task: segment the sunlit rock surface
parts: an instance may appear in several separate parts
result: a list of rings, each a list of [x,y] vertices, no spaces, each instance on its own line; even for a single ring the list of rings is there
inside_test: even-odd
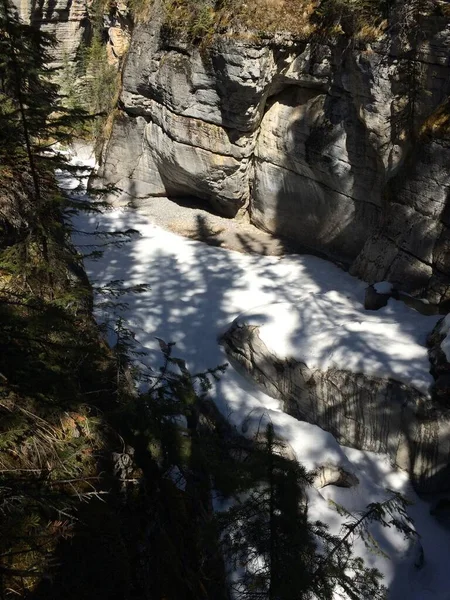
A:
[[[55,2],[48,0],[36,3],[29,0],[12,0],[19,14],[24,21],[36,25],[40,29],[55,36],[57,41],[56,45],[52,50],[55,63],[60,66],[65,62],[69,62],[74,60],[82,42],[89,30],[88,9],[92,2],[88,0],[56,0]]]
[[[55,44],[49,49],[52,59],[52,67],[64,71],[82,60],[82,55],[92,39],[94,30],[93,21],[97,21],[97,25],[101,24],[101,34],[106,47],[108,62],[118,68],[128,49],[130,38],[129,30],[131,23],[129,9],[126,0],[120,0],[113,3],[105,4],[103,8],[91,0],[42,0],[36,3],[29,0],[11,0],[22,21],[33,25],[42,31],[51,34],[55,39]],[[103,16],[99,18],[98,10],[104,10]]]
[[[107,151],[103,175],[131,195],[168,193],[173,196],[195,196],[206,200],[223,215],[232,216],[247,208],[253,222],[262,228],[351,265],[354,273],[370,282],[388,280],[412,294],[422,296],[437,304],[449,298],[449,189],[450,140],[446,132],[436,127],[434,114],[450,92],[450,26],[444,18],[430,18],[422,24],[422,35],[413,59],[402,54],[395,39],[387,38],[373,44],[338,42],[308,44],[281,34],[274,40],[258,40],[249,36],[217,36],[206,49],[196,49],[164,30],[160,2],[156,2],[149,23],[136,25],[123,75],[122,110],[129,118],[119,119]],[[116,146],[118,142],[125,160],[118,164]],[[413,66],[414,82],[407,76]]]

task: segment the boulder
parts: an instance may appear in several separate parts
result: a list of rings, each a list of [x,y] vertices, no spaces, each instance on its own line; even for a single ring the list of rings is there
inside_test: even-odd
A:
[[[437,400],[443,406],[450,408],[450,314],[439,321],[427,339],[429,350],[429,354],[432,367],[432,371],[435,379],[434,393]]]
[[[283,337],[283,325],[278,316],[281,310],[292,317],[297,307],[287,306],[273,313],[260,308],[237,319],[223,336],[222,341],[229,358],[271,396],[282,401],[284,411],[297,418],[317,425],[333,434],[340,444],[368,451],[386,453],[397,466],[407,471],[416,489],[424,493],[450,490],[450,407],[436,400],[424,384],[426,380],[414,379],[415,372],[420,370],[423,359],[418,362],[399,355],[402,345],[395,347],[395,337],[400,335],[393,323],[392,331],[384,333],[381,327],[373,326],[375,335],[372,341],[368,335],[352,334],[352,320],[338,322],[335,329],[327,328],[318,311],[316,331],[313,335],[307,327],[292,332],[292,337],[304,335],[298,347],[308,348],[311,343],[310,351],[280,350],[283,346],[295,348],[295,340],[288,343],[276,338],[276,331]],[[345,349],[340,339],[323,342],[324,335],[338,336],[338,330],[343,331],[342,339],[352,337]],[[312,323],[315,318],[311,303],[305,302],[304,313]],[[411,338],[410,356],[417,356],[420,350]],[[368,325],[376,323],[376,313],[368,313]],[[376,365],[377,360],[388,369],[384,375]],[[268,323],[273,334],[267,335]],[[414,368],[407,371],[408,362]],[[332,305],[322,303],[318,308]],[[368,329],[360,322],[363,331]]]
[[[383,307],[387,305],[391,295],[390,291],[389,293],[379,292],[373,285],[369,285],[366,289],[364,301],[364,308],[367,310],[378,310]]]
[[[347,471],[341,467],[326,464],[316,470],[314,478],[313,484],[316,489],[320,489],[329,485],[333,485],[337,487],[349,488],[358,485],[359,481],[355,474]]]

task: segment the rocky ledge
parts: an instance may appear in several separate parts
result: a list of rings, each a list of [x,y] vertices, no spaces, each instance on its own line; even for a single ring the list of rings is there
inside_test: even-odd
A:
[[[231,361],[273,397],[281,400],[284,411],[297,418],[317,425],[333,434],[340,444],[363,450],[386,453],[397,466],[407,471],[416,489],[424,493],[450,490],[450,409],[431,393],[433,380],[427,370],[429,366],[425,347],[415,342],[405,327],[403,335],[394,323],[386,323],[382,317],[366,315],[354,310],[332,309],[339,304],[339,299],[326,296],[320,299],[305,299],[302,308],[281,305],[267,309],[263,307],[239,317],[222,337],[222,342]],[[293,329],[289,342],[285,341],[285,322],[295,321],[301,326]],[[335,318],[340,312],[344,318]]]

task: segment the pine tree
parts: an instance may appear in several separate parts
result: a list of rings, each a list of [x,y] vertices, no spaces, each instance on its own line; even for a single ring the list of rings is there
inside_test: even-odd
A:
[[[232,585],[237,598],[247,599],[282,600],[295,600],[307,598],[312,589],[312,575],[316,560],[316,547],[312,528],[308,525],[305,489],[311,482],[311,478],[297,461],[286,458],[284,445],[275,438],[273,427],[270,423],[266,431],[266,442],[258,444],[245,462],[254,479],[250,489],[237,496],[234,506],[218,518],[224,533],[224,548],[228,559],[243,575]]]
[[[20,22],[8,0],[1,0],[0,7],[0,181],[4,198],[3,220],[7,229],[13,223],[19,223],[13,236],[6,240],[9,247],[2,255],[2,267],[10,272],[21,273],[24,287],[34,281],[35,288],[52,295],[56,284],[55,279],[64,279],[64,274],[58,272],[58,263],[54,255],[69,247],[64,242],[65,232],[61,217],[61,203],[65,200],[57,187],[54,175],[54,168],[63,164],[62,155],[55,151],[55,143],[67,142],[86,119],[86,115],[80,111],[62,109],[57,86],[52,77],[53,71],[49,66],[54,38],[30,25]]]
[[[54,170],[63,164],[61,155],[52,147],[55,142],[67,142],[85,115],[62,109],[52,70],[47,66],[54,41],[52,37],[19,20],[9,0],[0,0],[0,396],[0,528],[2,532],[0,547],[0,594],[2,598],[20,595],[33,586],[47,569],[48,558],[60,538],[74,522],[72,509],[97,491],[87,480],[97,480],[97,461],[95,454],[103,444],[95,418],[90,418],[83,405],[100,394],[84,395],[100,388],[111,388],[108,371],[108,354],[99,342],[98,332],[88,313],[90,290],[80,276],[79,257],[70,242],[63,215],[67,200],[57,187]],[[72,411],[77,421],[67,416]]]
[[[0,0],[0,104],[2,108],[2,121],[7,126],[8,132],[14,131],[14,139],[4,133],[3,127],[0,136],[0,151],[2,159],[9,162],[13,160],[30,169],[34,182],[36,201],[42,196],[41,186],[45,186],[45,178],[40,178],[37,170],[55,159],[46,152],[53,143],[70,141],[74,133],[86,119],[86,115],[83,111],[63,108],[55,75],[55,69],[50,67],[55,38],[33,26],[20,21],[9,0]]]
[[[389,492],[385,502],[371,504],[360,514],[353,514],[338,506],[337,511],[346,518],[341,535],[332,535],[324,523],[308,521],[307,489],[312,481],[311,477],[297,461],[288,458],[285,445],[275,437],[271,423],[266,430],[265,441],[257,443],[240,464],[232,463],[229,468],[238,471],[244,468],[251,474],[244,486],[235,487],[232,507],[217,516],[222,535],[222,546],[228,562],[235,574],[231,582],[235,598],[246,600],[330,600],[341,596],[352,600],[385,599],[386,593],[381,574],[375,569],[366,567],[362,559],[352,553],[352,542],[359,537],[376,552],[380,552],[368,526],[375,521],[386,527],[393,527],[408,537],[416,536],[406,510],[407,502],[399,493]],[[225,470],[225,460],[220,467]]]

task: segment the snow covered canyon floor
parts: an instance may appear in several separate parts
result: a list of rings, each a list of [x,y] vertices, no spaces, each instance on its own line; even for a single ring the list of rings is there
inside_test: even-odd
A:
[[[386,308],[371,314],[362,308],[366,284],[350,276],[331,263],[309,255],[279,257],[242,254],[183,238],[158,227],[137,209],[119,208],[100,215],[78,217],[76,227],[85,231],[137,229],[141,235],[122,248],[108,246],[99,261],[86,261],[86,269],[91,281],[99,287],[113,280],[123,280],[125,285],[147,284],[149,288],[143,293],[126,297],[127,307],[124,315],[138,342],[148,353],[145,359],[154,369],[162,359],[156,337],[176,343],[175,354],[184,359],[193,373],[228,361],[218,342],[219,335],[244,311],[265,312],[267,320],[264,333],[280,346],[280,353],[301,352],[318,364],[339,364],[407,381],[425,392],[432,381],[424,340],[438,319],[420,315],[402,304],[391,300]],[[385,499],[387,488],[402,492],[414,502],[410,509],[424,550],[425,564],[420,570],[414,567],[419,546],[412,547],[393,529],[374,528],[374,533],[390,560],[369,552],[361,541],[354,547],[368,565],[377,567],[383,574],[392,599],[431,600],[450,600],[450,531],[441,527],[429,513],[430,505],[415,496],[405,473],[394,469],[385,456],[341,447],[331,435],[316,426],[300,422],[281,411],[279,402],[261,392],[250,382],[230,367],[215,386],[212,396],[221,411],[238,430],[249,436],[270,419],[277,434],[288,442],[298,459],[309,469],[329,464],[342,467],[358,476],[359,484],[351,488],[341,488],[331,485],[309,492],[309,515],[325,522],[337,533],[343,520],[327,500],[333,500],[354,511],[364,509],[368,503]],[[271,331],[271,320],[276,312],[277,329]],[[294,313],[286,307],[303,307],[303,313]],[[85,244],[91,240],[79,236],[76,243]],[[298,314],[304,314],[303,322],[296,320]],[[98,313],[101,320],[111,316]]]

